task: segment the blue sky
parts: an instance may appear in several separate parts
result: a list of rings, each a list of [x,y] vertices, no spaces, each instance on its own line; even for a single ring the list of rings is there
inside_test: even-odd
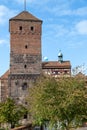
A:
[[[27,11],[28,11],[37,17],[43,20],[42,31],[42,59],[44,59],[44,57],[48,57],[48,60],[51,61],[58,60],[58,54],[59,50],[61,50],[63,54],[63,59],[66,60],[70,60],[72,67],[73,68],[79,65],[85,65],[86,68],[87,64],[87,17],[87,0],[42,0],[44,1],[38,0],[26,0],[27,2]],[[10,52],[10,44],[9,25],[9,18],[10,18],[16,15],[22,11],[24,10],[24,0],[0,0],[0,76],[9,68]]]

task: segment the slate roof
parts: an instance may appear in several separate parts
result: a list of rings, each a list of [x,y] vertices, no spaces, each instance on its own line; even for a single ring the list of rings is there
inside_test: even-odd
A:
[[[38,21],[42,22],[43,21],[39,19],[27,11],[23,11],[14,17],[10,19],[10,21],[13,20],[25,20],[34,21]]]
[[[64,61],[60,63],[61,62],[55,61],[50,61],[46,62],[42,62],[42,69],[57,68],[69,68],[70,70],[71,66],[70,61]]]

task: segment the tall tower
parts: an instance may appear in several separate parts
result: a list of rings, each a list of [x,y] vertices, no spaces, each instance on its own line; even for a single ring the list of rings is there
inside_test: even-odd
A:
[[[41,37],[42,25],[42,21],[34,16],[28,12],[26,11],[21,12],[21,13],[14,17],[9,20],[10,28],[9,26],[10,34],[10,67],[9,84],[9,92],[10,96],[22,102],[23,102],[25,97],[27,94],[27,90],[31,84],[31,82],[37,78],[41,73],[42,68],[41,61],[42,63],[41,56],[42,58],[41,51]]]

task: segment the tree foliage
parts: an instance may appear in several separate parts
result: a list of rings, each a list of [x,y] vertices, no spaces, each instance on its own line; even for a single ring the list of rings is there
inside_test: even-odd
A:
[[[32,115],[34,123],[39,124],[44,124],[49,121],[49,124],[53,126],[57,126],[57,125],[62,129],[66,128],[64,129],[68,130],[72,127],[75,127],[80,125],[81,122],[82,124],[83,119],[87,119],[87,89],[85,86],[85,82],[77,78],[62,78],[57,80],[51,77],[46,77],[38,80],[33,87],[29,89],[29,94],[28,98],[29,104],[29,110]]]
[[[11,124],[11,128],[13,128],[17,122],[21,119],[26,112],[26,108],[21,105],[16,104],[14,100],[10,98],[9,98],[4,102],[0,103],[0,122],[5,123],[10,123]]]

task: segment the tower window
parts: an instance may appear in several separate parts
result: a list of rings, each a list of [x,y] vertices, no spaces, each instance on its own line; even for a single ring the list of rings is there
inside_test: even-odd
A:
[[[25,70],[27,67],[27,65],[24,65]]]
[[[21,27],[20,25],[19,30],[22,30],[22,26]]]
[[[27,111],[24,115],[24,119],[27,119],[28,118]]]
[[[29,48],[28,47],[28,45],[25,45],[25,49]]]
[[[22,88],[22,90],[26,90],[27,88],[27,83],[25,83],[27,82],[23,83]]]
[[[31,25],[31,31],[35,30],[34,29],[33,25],[32,27]]]
[[[15,85],[18,85],[18,80],[16,80],[15,83]]]

